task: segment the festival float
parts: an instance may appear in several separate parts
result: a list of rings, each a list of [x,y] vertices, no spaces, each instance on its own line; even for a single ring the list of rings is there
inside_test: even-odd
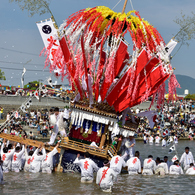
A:
[[[63,80],[67,79],[73,91],[70,104],[71,114],[68,137],[63,138],[61,144],[61,149],[64,153],[61,159],[61,163],[64,171],[70,170],[75,172],[78,168],[73,163],[78,153],[82,154],[87,151],[91,154],[91,158],[100,166],[102,166],[103,160],[112,158],[120,148],[123,137],[133,136],[139,124],[139,118],[134,116],[131,112],[130,108],[142,103],[153,95],[153,100],[151,106],[156,98],[158,109],[163,105],[165,91],[165,82],[168,78],[169,92],[170,100],[176,93],[176,89],[179,85],[173,72],[173,69],[170,63],[170,54],[177,42],[173,39],[166,45],[159,32],[147,21],[141,18],[138,11],[133,10],[125,13],[126,0],[122,12],[117,13],[105,6],[100,6],[83,9],[73,14],[66,19],[62,25],[58,28],[53,17],[44,21],[36,22],[43,40],[45,47],[41,53],[46,56],[45,65],[52,72]],[[94,141],[97,146],[93,146]]]

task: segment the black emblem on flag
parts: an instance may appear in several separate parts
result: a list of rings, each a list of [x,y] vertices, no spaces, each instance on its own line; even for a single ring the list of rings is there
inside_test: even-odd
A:
[[[42,27],[42,31],[46,34],[50,34],[52,31],[51,27],[49,25],[45,25]]]

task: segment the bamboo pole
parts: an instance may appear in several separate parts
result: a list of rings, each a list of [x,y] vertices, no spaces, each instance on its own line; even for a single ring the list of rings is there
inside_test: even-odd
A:
[[[125,0],[125,2],[123,6],[122,13],[122,15],[125,11],[126,6],[127,4],[127,0]]]

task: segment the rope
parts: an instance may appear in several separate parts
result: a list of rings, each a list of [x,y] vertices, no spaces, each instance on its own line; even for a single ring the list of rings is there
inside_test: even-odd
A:
[[[132,10],[134,10],[133,5],[131,0],[130,1],[130,5],[131,3]]]
[[[121,1],[122,0],[118,0],[120,1],[111,9],[113,10]]]

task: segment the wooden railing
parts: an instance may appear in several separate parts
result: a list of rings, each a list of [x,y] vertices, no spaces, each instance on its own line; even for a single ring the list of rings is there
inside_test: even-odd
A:
[[[45,143],[38,141],[29,139],[25,139],[21,137],[14,135],[7,134],[3,133],[0,133],[0,138],[1,138],[15,142],[21,143],[33,146],[35,147],[39,147],[40,143],[42,145]],[[46,144],[45,148],[46,150],[51,151],[55,148],[52,146],[47,146]],[[61,149],[59,148],[57,149],[60,154]]]
[[[84,153],[84,152],[88,152],[92,155],[98,156],[103,158],[107,158],[107,155],[108,147],[104,149],[101,149],[97,147],[91,146],[90,145],[75,141],[71,140],[67,139],[69,138],[64,138],[64,140],[63,138],[60,146],[66,149],[69,149],[76,150],[76,151]]]
[[[62,139],[60,146],[61,147],[57,149],[60,154],[61,148],[67,149],[71,149],[80,152],[85,153],[83,152],[88,152],[92,155],[94,155],[105,159],[109,159],[116,154],[116,148],[115,150],[114,146],[107,146],[106,148],[102,149],[79,142],[71,140],[70,141],[68,137],[66,137]],[[29,139],[25,139],[21,137],[13,135],[2,133],[0,134],[0,138],[3,138],[12,141],[29,145],[36,147],[39,147],[40,143],[42,145],[45,143],[38,141]],[[53,146],[45,145],[45,149],[49,151],[52,151],[54,147]]]

